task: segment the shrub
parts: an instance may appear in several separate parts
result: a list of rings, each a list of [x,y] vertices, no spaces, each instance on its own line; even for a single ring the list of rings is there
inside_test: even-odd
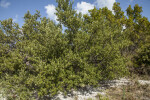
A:
[[[135,66],[135,70],[139,73],[137,74],[144,75],[150,75],[150,44],[145,44],[147,45],[142,46],[138,52],[138,54],[135,58],[134,61],[135,65],[134,63]]]

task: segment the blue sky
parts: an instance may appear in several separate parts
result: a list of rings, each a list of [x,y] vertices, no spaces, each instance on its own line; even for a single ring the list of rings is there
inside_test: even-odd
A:
[[[57,2],[56,4],[55,0],[0,0],[0,20],[8,19],[9,18],[13,18],[13,21],[17,23],[21,26],[23,25],[23,17],[25,13],[29,10],[33,15],[37,9],[38,10],[41,12],[42,17],[44,16],[48,17],[53,20],[57,23],[56,19],[58,18],[53,14],[56,12],[55,7],[57,6]],[[150,0],[74,0],[74,3],[73,8],[77,10],[77,12],[87,13],[88,10],[93,8],[95,5],[98,9],[99,8],[106,6],[111,10],[112,6],[114,2],[119,2],[122,9],[125,11],[125,10],[130,4],[133,8],[135,4],[138,4],[143,7],[143,16],[147,17],[150,21]]]

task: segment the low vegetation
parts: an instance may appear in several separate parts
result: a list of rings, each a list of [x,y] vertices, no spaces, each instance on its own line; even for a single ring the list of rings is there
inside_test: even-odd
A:
[[[118,88],[117,87],[115,88],[110,89],[107,91],[108,97],[109,95],[110,100],[149,100],[150,98],[150,85],[146,84],[148,85],[142,85],[137,82],[136,82],[132,85],[125,86]]]

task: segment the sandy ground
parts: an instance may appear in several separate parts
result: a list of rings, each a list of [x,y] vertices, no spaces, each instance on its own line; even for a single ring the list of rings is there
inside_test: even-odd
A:
[[[95,88],[88,86],[83,90],[84,89],[82,89],[78,91],[73,91],[72,89],[72,93],[66,95],[66,96],[61,93],[61,92],[52,99],[53,100],[86,100],[90,98],[92,98],[92,100],[96,100],[97,99],[97,95],[99,94],[103,96],[107,95],[106,94],[105,90],[109,88],[121,87],[122,86],[127,85],[131,85],[132,83],[132,81],[130,79],[122,78],[118,80],[106,81],[104,81],[100,82],[100,87]],[[143,85],[147,84],[150,85],[150,80],[138,80],[139,84]],[[0,94],[0,100],[6,100],[6,98],[1,95],[3,94]]]
[[[87,86],[88,92],[87,90],[85,91],[81,90],[77,91],[73,91],[73,93],[71,94],[67,94],[69,95],[65,96],[61,93],[60,93],[52,100],[86,100],[90,98],[92,98],[92,100],[96,100],[98,94],[100,94],[104,96],[106,95],[105,90],[109,88],[120,87],[124,85],[131,85],[132,83],[132,81],[130,79],[122,78],[119,80],[114,80],[110,81],[100,82],[101,87],[96,88],[88,87]],[[144,80],[138,80],[139,83],[143,85],[148,84],[150,85],[150,81]]]

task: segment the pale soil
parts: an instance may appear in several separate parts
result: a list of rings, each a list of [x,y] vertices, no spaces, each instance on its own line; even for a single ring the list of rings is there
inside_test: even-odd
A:
[[[129,80],[131,79],[122,78],[119,80],[114,80],[110,81],[100,82],[101,87],[96,88],[88,87],[86,88],[89,90],[85,90],[73,91],[72,94],[67,94],[69,95],[65,96],[61,93],[60,93],[52,100],[99,100],[98,97],[99,95],[109,98],[109,100],[121,100],[123,99],[121,98],[123,97],[127,95],[127,96],[131,97],[131,99],[126,97],[127,98],[122,100],[124,100],[150,100],[150,97],[149,96],[145,96],[145,98],[142,94],[143,97],[138,98],[134,98],[134,94],[136,96],[138,95],[139,97],[142,93],[146,92],[143,89],[145,85],[149,85],[150,88],[150,80],[138,80],[137,83],[134,81]],[[149,93],[145,95],[150,95],[150,90],[147,91],[149,92]],[[133,94],[131,93],[130,92],[133,92]],[[140,88],[141,86],[142,88],[142,89]],[[126,92],[127,90],[128,92]],[[138,84],[140,85],[137,85]],[[126,93],[123,93],[124,92]]]
[[[95,88],[88,86],[85,88],[78,91],[73,91],[72,89],[72,93],[66,95],[66,96],[61,93],[61,92],[52,99],[53,100],[105,100],[107,99],[98,99],[100,95],[101,96],[104,97],[109,98],[108,100],[150,100],[150,80],[136,80],[130,79],[122,78],[118,80],[106,81],[104,81],[100,82],[100,87]],[[0,93],[0,100],[6,100],[6,98],[4,98]]]

